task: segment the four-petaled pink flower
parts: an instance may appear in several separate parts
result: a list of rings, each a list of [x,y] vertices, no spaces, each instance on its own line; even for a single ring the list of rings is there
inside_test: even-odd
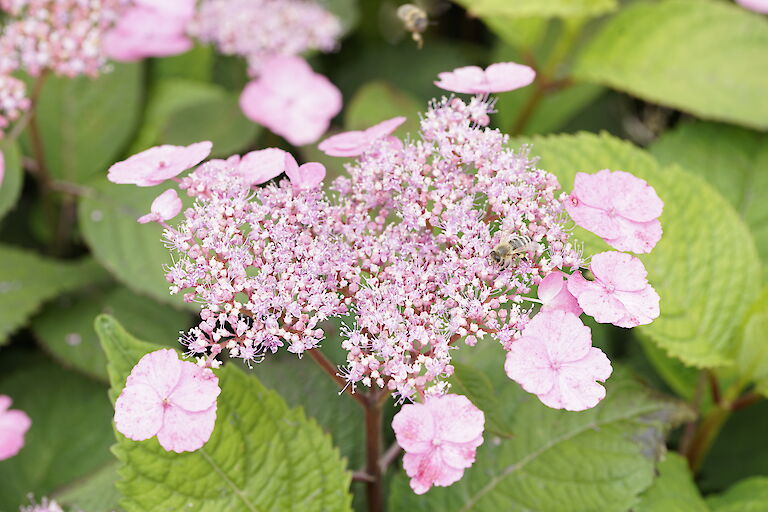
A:
[[[768,0],[736,0],[736,2],[745,8],[761,14],[768,14]]]
[[[163,349],[145,355],[132,370],[124,388],[115,405],[115,422],[117,430],[130,439],[140,441],[156,436],[161,446],[167,451],[181,452],[197,450],[207,442],[213,430],[216,417],[216,399],[220,392],[217,378],[210,369],[204,369],[190,362],[179,360],[175,351],[170,349]]]
[[[144,215],[137,220],[139,223],[158,222],[170,220],[180,212],[182,208],[182,202],[175,189],[168,189],[161,194],[151,203],[151,213]]]
[[[428,398],[425,403],[406,404],[394,417],[392,425],[398,443],[405,452],[403,462],[405,471],[411,479],[410,484],[415,494],[423,494],[433,486],[449,486],[462,478],[465,469],[471,466],[475,459],[476,448],[483,443],[484,414],[464,396],[449,394],[441,396]]]
[[[381,138],[388,136],[403,123],[407,120],[405,117],[400,116],[379,123],[363,131],[351,131],[337,134],[326,139],[319,144],[318,148],[329,156],[340,157],[353,157],[361,155],[373,142]]]
[[[314,72],[307,62],[301,58],[290,56],[278,56],[271,59],[264,64],[261,76],[247,84],[240,97],[240,106],[246,117],[255,122],[265,126],[291,143],[298,146],[314,142],[327,130],[331,119],[339,113],[342,107],[342,97],[340,91],[324,76]]]
[[[541,282],[538,287],[538,297],[542,303],[541,311],[561,310],[570,312],[577,316],[582,313],[582,309],[579,305],[577,299],[568,291],[567,282],[568,276],[559,270],[555,270],[546,276]]]
[[[507,355],[504,367],[508,376],[517,382],[527,391],[537,395],[541,402],[552,408],[579,411],[594,407],[605,395],[605,388],[595,381],[606,381],[612,371],[610,361],[600,349],[591,346],[591,333],[589,327],[585,326],[578,317],[567,311],[540,311],[527,325],[520,338],[513,342]]]
[[[283,173],[285,169],[287,152],[277,148],[266,148],[266,149],[249,152],[240,159],[237,168],[236,174],[240,176],[250,185],[257,185],[265,183],[270,180]]]
[[[660,299],[658,294],[647,281],[647,271],[639,259],[629,254],[610,251],[597,254],[592,257],[590,269],[595,277],[595,281],[588,281],[577,271],[569,277],[568,289],[577,299],[583,311],[601,323],[609,323],[622,327],[628,328],[651,323],[660,314],[659,303]]]
[[[133,184],[144,187],[157,185],[195,166],[201,162],[209,155],[212,148],[212,142],[204,141],[185,146],[161,145],[146,150],[111,166],[107,176],[110,181],[120,184]]]
[[[490,65],[484,70],[477,66],[471,66],[461,67],[449,72],[438,73],[439,80],[434,82],[440,88],[458,93],[479,94],[498,93],[522,88],[532,83],[537,75],[531,67],[511,62],[504,62]]]
[[[12,401],[7,395],[0,395],[0,460],[4,460],[16,455],[24,445],[24,436],[31,425],[31,421],[27,414],[22,411],[9,409]]]
[[[573,191],[565,202],[566,209],[576,224],[596,234],[617,250],[639,253],[649,253],[662,236],[662,229],[658,217],[662,214],[663,203],[654,190],[647,182],[627,172],[604,169],[595,174],[577,173]]]
[[[294,188],[298,190],[315,188],[321,184],[325,176],[326,172],[324,165],[316,162],[311,162],[303,164],[299,166],[294,157],[290,154],[286,152],[284,161],[285,163],[285,173],[289,178]]]

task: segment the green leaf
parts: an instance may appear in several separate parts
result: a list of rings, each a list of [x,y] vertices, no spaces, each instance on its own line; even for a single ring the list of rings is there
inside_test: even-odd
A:
[[[28,503],[27,494],[32,492],[39,498],[90,474],[109,462],[113,458],[109,451],[112,440],[110,421],[112,414],[105,387],[75,373],[68,372],[41,357],[27,355],[25,367],[0,380],[0,394],[9,395],[13,400],[12,408],[23,410],[31,417],[32,425],[25,437],[25,445],[18,455],[0,463],[0,510],[17,510],[21,504]]]
[[[213,46],[196,44],[191,50],[182,54],[149,60],[151,78],[153,82],[157,82],[161,83],[168,80],[179,79],[200,82],[210,82],[213,68],[214,53]]]
[[[513,1],[507,0],[453,0],[466,8],[473,16],[484,17],[506,16],[515,17],[562,17],[585,16],[597,16],[617,9],[617,0],[517,0]]]
[[[514,433],[511,415],[515,409],[509,402],[503,401],[497,389],[494,389],[494,384],[485,372],[472,366],[453,361],[454,373],[451,379],[452,392],[467,396],[474,405],[486,413],[486,432],[505,438],[514,437]],[[511,381],[507,381],[505,385],[512,385]],[[504,361],[500,356],[499,361]],[[523,397],[517,393],[517,397]]]
[[[61,505],[77,511],[98,512],[113,512],[118,509],[119,501],[121,497],[115,486],[118,477],[117,472],[118,462],[114,460],[96,471],[79,480],[72,485],[58,491],[51,496]]]
[[[349,33],[358,24],[360,17],[360,12],[357,0],[321,0],[319,3],[340,19],[342,27],[342,35]]]
[[[147,295],[160,302],[190,309],[198,309],[195,305],[184,303],[183,298],[177,295],[170,295],[163,267],[172,263],[170,255],[162,240],[163,228],[155,223],[140,225],[135,219],[148,212],[153,199],[163,191],[161,187],[141,187],[112,184],[102,177],[91,183],[95,194],[81,199],[78,206],[79,225],[85,240],[95,257],[122,283],[137,293]],[[182,194],[182,201],[187,197]]]
[[[390,499],[391,510],[455,512],[460,511],[514,511],[560,512],[592,510],[625,512],[636,500],[637,496],[652,484],[657,457],[664,449],[664,435],[670,427],[690,417],[690,411],[680,402],[660,396],[619,370],[607,382],[607,397],[593,410],[576,413],[549,409],[509,380],[507,386],[523,396],[514,404],[504,403],[503,407],[511,409],[513,439],[503,439],[486,434],[484,443],[478,450],[475,462],[460,481],[447,488],[433,488],[427,495],[417,496],[409,488],[404,474],[400,473],[393,483]]]
[[[705,179],[728,200],[744,220],[754,236],[758,252],[761,258],[764,278],[768,277],[768,202],[763,200],[768,194],[768,135],[733,126],[722,124],[697,121],[684,123],[664,134],[651,146],[651,151],[662,164],[677,163]]]
[[[46,80],[36,110],[45,157],[46,166],[53,177],[64,181],[83,183],[95,174],[104,174],[109,165],[113,163],[129,143],[138,123],[141,111],[143,72],[140,63],[114,63],[112,71],[102,74],[96,79],[85,77],[70,78],[50,77]]]
[[[73,290],[90,283],[106,278],[105,272],[91,259],[75,263],[58,261],[42,257],[33,252],[7,246],[0,246],[0,321],[0,346],[6,342],[10,334],[20,327],[48,300],[66,291]]]
[[[419,114],[422,109],[421,103],[411,95],[397,89],[387,82],[378,80],[367,83],[359,89],[347,106],[344,125],[346,130],[364,130],[379,122],[398,116],[404,116],[408,120],[398,129],[398,133],[405,133],[416,134],[419,129]]]
[[[659,475],[648,490],[641,496],[640,501],[632,510],[636,512],[709,512],[708,508],[694,483],[685,458],[676,453],[672,452],[666,455],[665,460],[660,463],[658,469]]]
[[[703,118],[726,121],[760,129],[768,129],[768,96],[764,93],[768,78],[768,20],[731,3],[709,0],[667,0],[658,2],[635,2],[606,23],[577,59],[573,76],[579,80],[603,84],[648,100],[685,111]]]
[[[704,181],[676,167],[661,168],[649,154],[631,144],[605,134],[581,134],[532,138],[532,155],[541,156],[539,167],[555,174],[566,191],[570,191],[576,171],[592,173],[605,168],[628,171],[650,183],[665,203],[661,219],[664,235],[651,254],[639,256],[649,272],[649,280],[661,297],[661,316],[651,324],[640,328],[654,343],[687,365],[698,367],[715,367],[733,363],[735,346],[730,339],[752,299],[757,296],[760,279],[755,277],[759,262],[751,235],[729,203]],[[608,250],[609,246],[593,235],[579,228],[575,232],[576,238],[585,242],[585,254]],[[727,258],[723,257],[723,247],[739,247],[734,251],[730,251]]]
[[[113,315],[130,330],[145,339],[152,339],[163,345],[176,347],[178,342],[179,331],[190,327],[190,315],[136,294],[123,287],[113,287],[105,290],[93,290],[74,296],[63,297],[48,306],[44,312],[36,317],[32,326],[35,335],[49,353],[63,364],[102,381],[108,381],[105,356],[93,326],[94,318],[103,313]]]
[[[0,218],[4,217],[15,205],[20,195],[24,179],[23,172],[21,165],[21,155],[17,144],[12,141],[6,140],[0,142],[0,152],[4,159],[4,175],[0,181]]]
[[[225,510],[280,511],[350,510],[351,497],[347,492],[351,478],[330,439],[314,421],[306,419],[301,409],[289,409],[279,395],[266,389],[255,377],[246,375],[233,364],[217,371],[222,391],[218,399],[217,420],[213,435],[206,445],[196,452],[180,454],[164,451],[155,438],[142,442],[131,441],[117,433],[118,443],[113,449],[121,463],[118,487],[124,497],[121,504],[126,511],[184,510],[217,512]],[[131,336],[111,317],[101,316],[96,319],[96,328],[108,357],[112,400],[116,398],[132,368],[142,356],[161,347],[140,341]]]
[[[737,484],[721,495],[707,499],[707,504],[710,508],[712,512],[763,512],[766,508],[766,503],[768,503],[768,477],[752,477]]]
[[[755,382],[756,391],[768,397],[768,343],[766,343],[768,334],[768,289],[766,287],[747,315],[740,341],[737,359],[737,367],[740,377],[747,382]]]

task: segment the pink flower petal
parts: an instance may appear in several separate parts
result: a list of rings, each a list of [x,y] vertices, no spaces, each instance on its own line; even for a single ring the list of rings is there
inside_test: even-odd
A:
[[[400,126],[406,121],[406,117],[399,116],[381,122],[365,130],[366,135],[368,136],[370,140],[376,140],[390,135]]]
[[[295,189],[311,189],[320,185],[325,177],[326,169],[322,164],[314,162],[308,163],[298,166],[295,160],[290,154],[286,154],[285,161],[285,173],[291,181]]]
[[[601,209],[589,206],[584,203],[579,203],[579,199],[574,200],[574,196],[570,196],[564,203],[566,210],[576,224],[599,236],[604,239],[619,239],[627,233],[621,230],[623,226],[619,223],[619,218],[606,215],[605,211]]]
[[[370,143],[370,140],[366,132],[360,131],[350,131],[331,136],[323,141],[318,146],[319,149],[329,156],[340,157],[352,157],[357,156],[363,153]]]
[[[169,220],[178,215],[182,208],[182,202],[175,189],[169,189],[160,194],[153,202],[151,206],[151,213],[138,218],[138,222],[143,224],[152,221],[164,221]]]
[[[407,452],[412,453],[423,453],[429,451],[432,447],[431,442],[435,435],[433,418],[424,404],[408,404],[403,406],[399,412],[393,417],[392,428],[395,433],[398,444]]]
[[[541,311],[561,310],[570,312],[577,316],[581,314],[582,310],[578,303],[577,299],[568,291],[567,282],[567,275],[560,271],[553,271],[544,278],[538,287],[538,297],[543,303]]]
[[[154,186],[174,177],[188,169],[197,165],[209,155],[212,148],[212,142],[205,141],[186,146],[161,145],[149,149],[111,166],[108,172],[108,179],[114,183],[123,184],[134,184],[140,186]]]
[[[620,251],[628,251],[640,254],[650,253],[662,237],[662,228],[659,220],[654,220],[647,222],[632,222],[618,217],[617,225],[619,229],[617,236],[602,236],[611,247]],[[597,234],[594,230],[590,230]]]
[[[440,88],[454,92],[471,94],[489,92],[484,90],[485,84],[485,74],[482,68],[475,66],[466,66],[457,68],[449,72],[442,72],[438,74],[438,81],[433,82]]]
[[[768,14],[768,0],[736,0],[736,2],[745,8],[761,14]]]
[[[607,292],[598,285],[592,284],[589,289],[578,296],[578,300],[585,313],[591,316],[599,323],[615,323],[625,316],[626,310],[624,306],[614,295]]]
[[[11,403],[10,397],[4,395],[0,395],[0,461],[15,456],[21,450],[25,443],[25,435],[31,425],[31,421],[29,417],[25,412],[18,410],[9,410]]]
[[[438,73],[439,80],[434,83],[439,87],[451,91],[461,93],[478,94],[497,93],[514,90],[528,85],[534,81],[536,75],[534,70],[527,66],[511,62],[491,64],[485,71],[476,66],[461,67],[449,72]]]
[[[153,8],[142,6],[135,6],[129,8],[119,16],[115,25],[103,36],[102,47],[106,56],[114,60],[123,61],[134,61],[149,57],[158,57],[176,55],[188,51],[193,46],[192,42],[186,35],[187,19]]]
[[[596,382],[606,380],[612,372],[612,368],[608,359],[603,352],[596,348],[592,348],[587,356],[576,364],[567,365],[562,368],[557,384],[549,393],[539,396],[540,400],[549,407],[574,411],[582,411],[596,406],[605,396],[605,388]]]
[[[238,175],[242,176],[250,185],[257,185],[265,183],[284,172],[286,151],[276,148],[266,148],[266,149],[250,152],[243,156],[238,168]]]
[[[152,387],[141,383],[135,383],[125,387],[115,403],[115,414],[114,418],[116,429],[128,438],[133,440],[140,441],[148,439],[156,435],[162,426],[165,409],[162,399]]]
[[[483,441],[482,435],[470,442],[459,444],[447,442],[440,445],[438,449],[440,456],[444,463],[453,468],[462,470],[471,466],[475,462],[476,449]]]
[[[156,392],[160,399],[167,398],[175,388],[179,381],[181,374],[181,366],[176,352],[171,349],[162,349],[147,354],[143,356],[132,370],[126,382],[126,387],[140,384],[147,385]]]
[[[436,429],[435,436],[440,439],[449,441],[453,443],[467,443],[483,434],[485,420],[483,412],[464,396],[451,394],[438,397],[433,397],[427,400],[425,405],[433,417]]]
[[[189,412],[196,412],[205,410],[216,403],[216,400],[221,391],[218,383],[218,379],[211,370],[202,368],[191,362],[185,361],[181,361],[181,374],[178,384],[168,398],[173,404]]]
[[[210,408],[197,412],[189,412],[179,407],[171,406],[166,409],[162,427],[157,434],[158,441],[165,450],[179,453],[198,450],[209,440],[215,425],[217,407],[215,402]]]
[[[637,258],[629,254],[612,251],[608,251],[594,255],[591,261],[590,268],[597,280],[610,285],[618,290],[627,291],[636,291],[644,289],[648,285],[647,276],[647,272],[641,261]]]
[[[406,453],[403,458],[403,465],[407,475],[411,478],[410,485],[415,494],[423,494],[429,490],[433,485],[446,486],[453,484],[463,476],[464,470],[453,468],[445,464],[440,457],[438,452],[433,452],[429,454],[416,454]]]

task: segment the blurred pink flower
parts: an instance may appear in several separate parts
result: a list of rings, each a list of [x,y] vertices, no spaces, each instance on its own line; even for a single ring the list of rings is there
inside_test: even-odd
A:
[[[18,410],[9,410],[12,400],[7,395],[0,395],[0,460],[4,460],[16,455],[24,445],[24,437],[31,424],[31,420],[25,412]]]
[[[567,284],[567,280],[568,276],[559,270],[555,270],[546,276],[541,282],[538,287],[538,297],[542,302],[541,311],[561,310],[570,312],[577,316],[582,313],[582,309],[579,305],[575,297],[568,291]]]
[[[477,66],[471,66],[461,67],[449,72],[438,73],[439,80],[434,82],[439,88],[459,93],[479,94],[498,93],[522,88],[532,83],[536,75],[535,71],[530,67],[512,62],[504,62],[490,65],[484,70]]]
[[[552,408],[579,411],[594,407],[605,395],[605,388],[595,381],[606,381],[612,371],[610,361],[600,349],[591,346],[591,331],[570,311],[541,311],[528,324],[519,339],[513,342],[507,355],[504,367],[508,376],[520,384],[525,390],[538,396],[542,403]]]
[[[115,423],[117,430],[130,439],[140,441],[156,436],[161,446],[167,451],[181,452],[197,450],[207,442],[213,430],[216,417],[216,400],[220,392],[217,378],[211,370],[202,368],[190,362],[179,360],[175,351],[170,349],[163,349],[145,355],[132,370],[124,388],[115,405]]]
[[[316,162],[310,162],[299,166],[293,156],[286,152],[284,161],[285,163],[285,172],[291,181],[295,189],[311,189],[319,186],[322,182],[325,176],[326,172],[324,165]]]
[[[18,512],[65,512],[61,507],[55,500],[51,500],[45,497],[42,498],[39,504],[36,504],[32,498],[30,497],[32,504],[29,506],[22,506]]]
[[[288,153],[278,148],[265,148],[267,149],[249,152],[240,159],[237,169],[237,175],[242,177],[249,185],[257,185],[265,183],[284,172]]]
[[[204,141],[185,146],[161,145],[146,150],[111,166],[108,172],[108,179],[114,183],[123,184],[133,184],[144,187],[157,185],[197,165],[209,155],[212,148],[212,142]]]
[[[736,2],[745,8],[761,14],[768,14],[768,0],[736,0]]]
[[[242,93],[240,99],[241,109],[250,120],[265,126],[291,143],[298,146],[315,142],[327,129],[332,118],[341,111],[342,103],[341,93],[327,78],[314,72],[306,61],[298,57],[281,57],[271,58],[264,66],[264,70],[259,78],[248,83]]]
[[[185,34],[186,26],[188,19],[171,15],[159,10],[145,7],[136,6],[121,14],[114,27],[104,34],[102,42],[104,53],[108,58],[119,61],[134,61],[149,57],[160,57],[181,54],[191,49],[193,43]]]
[[[153,222],[167,221],[175,217],[182,210],[182,202],[175,189],[168,189],[161,194],[152,202],[151,209],[151,213],[142,216],[137,221],[142,224]]]
[[[597,254],[592,257],[590,268],[595,277],[595,281],[588,281],[578,271],[571,275],[568,284],[568,289],[577,299],[584,312],[600,323],[611,323],[620,327],[628,328],[651,323],[660,314],[659,303],[660,297],[647,281],[647,272],[640,259],[628,254],[611,251]]]
[[[337,134],[326,139],[319,144],[318,148],[329,156],[342,157],[352,157],[361,155],[366,149],[370,147],[371,143],[381,138],[388,136],[403,123],[407,120],[405,117],[399,116],[379,123],[363,131],[351,131]]]
[[[604,169],[595,174],[577,173],[573,191],[565,202],[566,209],[576,224],[596,234],[617,250],[644,253],[650,252],[662,236],[662,229],[658,217],[662,214],[663,203],[654,190],[647,182],[627,172]]]
[[[484,414],[465,397],[453,394],[446,395],[427,398],[425,403],[416,403],[404,405],[394,418],[392,424],[398,444],[406,451],[403,459],[404,469],[411,479],[410,486],[416,494],[424,494],[434,485],[446,487],[461,479],[465,469],[474,464],[476,448],[483,443]]]

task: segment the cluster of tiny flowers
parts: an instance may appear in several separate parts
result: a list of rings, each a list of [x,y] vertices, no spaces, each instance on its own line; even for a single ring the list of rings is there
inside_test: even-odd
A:
[[[201,41],[215,44],[222,53],[242,56],[247,59],[252,74],[259,74],[264,62],[275,56],[291,56],[301,54],[308,50],[333,51],[336,47],[342,28],[339,19],[313,0],[204,0],[200,6],[195,20],[190,27],[190,32]]]
[[[450,351],[461,337],[471,345],[490,333],[508,348],[527,323],[532,310],[525,302],[525,295],[555,268],[575,269],[583,264],[578,251],[571,245],[565,225],[563,198],[555,193],[561,188],[554,176],[536,168],[526,154],[507,149],[508,137],[486,127],[492,105],[478,96],[467,103],[455,98],[435,102],[421,121],[421,141],[403,143],[391,136],[374,140],[348,169],[349,177],[337,178],[327,196],[318,188],[297,190],[288,180],[252,191],[228,162],[210,161],[181,181],[182,188],[198,199],[178,227],[166,230],[167,243],[179,256],[167,275],[172,291],[203,304],[201,324],[182,338],[191,353],[210,357],[228,349],[229,355],[252,361],[285,345],[289,351],[300,354],[317,346],[324,336],[322,321],[354,312],[354,322],[344,327],[347,364],[343,374],[349,383],[386,388],[405,398],[442,394],[446,390],[445,378],[452,373]],[[500,264],[491,258],[492,249],[513,233],[531,241],[514,266]]]

